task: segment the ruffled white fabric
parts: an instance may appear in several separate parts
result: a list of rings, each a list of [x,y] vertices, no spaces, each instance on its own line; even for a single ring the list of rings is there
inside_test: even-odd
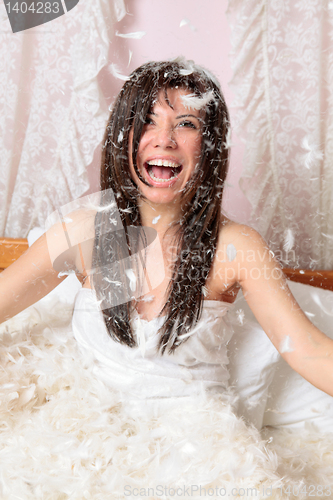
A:
[[[138,341],[138,347],[133,348],[114,342],[107,332],[94,290],[81,288],[76,299],[73,321],[73,329],[76,340],[96,358],[96,373],[113,388],[124,392],[125,399],[137,398],[143,400],[155,398],[180,398],[208,391],[224,393],[229,376],[226,366],[228,362],[226,346],[232,335],[232,330],[223,319],[231,305],[226,303],[214,301],[205,301],[201,318],[185,342],[177,348],[173,354],[166,353],[162,356],[157,354],[159,337],[158,330],[162,325],[164,319],[160,317],[148,322],[140,318],[137,312],[131,322]]]
[[[268,433],[263,439],[255,429],[248,427],[237,417],[223,395],[200,392],[185,398],[168,398],[167,411],[163,405],[150,405],[142,412],[144,403],[140,403],[138,413],[135,406],[126,403],[122,393],[112,388],[95,374],[96,356],[87,350],[79,349],[71,328],[72,305],[48,297],[41,302],[1,326],[1,362],[0,497],[4,500],[15,498],[53,500],[75,499],[139,498],[136,488],[141,488],[141,498],[189,498],[188,488],[192,486],[192,498],[217,498],[222,497],[207,488],[223,488],[236,498],[235,488],[257,488],[256,498],[306,498],[304,486],[319,485],[327,486],[333,482],[332,438],[321,436],[310,430],[299,435]],[[165,494],[158,496],[157,486],[162,486]],[[291,494],[286,494],[280,489],[289,487]],[[172,487],[180,487],[176,496]],[[206,487],[206,493],[197,489]],[[239,496],[244,496],[243,490],[239,490]],[[292,485],[296,494],[292,494]]]

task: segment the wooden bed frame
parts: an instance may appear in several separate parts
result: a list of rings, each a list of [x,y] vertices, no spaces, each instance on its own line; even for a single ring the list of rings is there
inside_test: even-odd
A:
[[[286,276],[290,280],[333,291],[333,270],[318,270],[314,271],[310,270],[292,269],[283,268],[283,270]],[[28,248],[28,243],[26,239],[0,238],[0,273],[23,254]]]

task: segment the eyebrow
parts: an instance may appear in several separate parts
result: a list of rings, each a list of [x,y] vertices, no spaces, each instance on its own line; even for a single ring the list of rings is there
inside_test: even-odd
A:
[[[199,117],[192,114],[182,114],[184,115],[180,115],[175,118],[178,119],[188,117],[192,117],[198,120],[199,120]]]
[[[198,120],[199,121],[200,121],[200,117],[196,116],[192,114],[184,114],[176,116],[176,119],[179,119],[187,117],[192,117]],[[147,115],[158,116],[157,114],[151,111],[147,113],[149,114]]]

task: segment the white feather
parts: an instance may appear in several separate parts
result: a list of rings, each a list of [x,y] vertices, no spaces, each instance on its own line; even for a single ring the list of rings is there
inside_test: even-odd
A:
[[[232,135],[232,131],[230,125],[229,125],[224,146],[226,149],[230,149],[230,148],[235,145],[233,144],[231,139]]]
[[[129,66],[132,59],[133,53],[130,49],[129,51],[129,55],[128,66]]]
[[[133,270],[134,269],[126,269],[125,272],[128,278],[130,283],[129,284],[131,291],[135,291],[136,289],[137,279]]]
[[[302,142],[302,147],[308,152],[304,155],[303,156],[303,160],[306,168],[309,169],[316,167],[323,159],[324,156],[323,153],[318,145],[310,142],[309,137],[305,136]]]
[[[236,259],[237,254],[237,250],[235,246],[231,243],[227,245],[227,247],[226,252],[228,261],[231,262]]]
[[[143,301],[148,303],[153,301],[154,300],[154,296],[152,295],[147,295],[142,298]]]
[[[116,64],[112,63],[108,68],[108,69],[113,76],[121,80],[126,81],[130,78],[129,77],[120,73],[120,71],[118,68]]]
[[[194,94],[192,94],[182,95],[181,98],[183,105],[187,108],[198,110],[202,109],[204,107],[210,102],[215,99],[214,92],[211,90],[200,97]]]
[[[333,235],[329,235],[324,233],[321,233],[323,236],[329,239],[333,240]]]
[[[161,215],[156,216],[152,221],[152,224],[156,224],[159,220],[161,217]]]
[[[294,349],[291,337],[289,336],[285,336],[285,337],[281,343],[280,348],[280,353],[291,352],[295,351],[294,350]]]
[[[119,33],[117,30],[116,35],[117,36],[122,38],[133,39],[140,39],[147,34],[146,33],[145,31],[140,31],[129,33]]]
[[[294,246],[295,238],[292,230],[291,229],[287,229],[285,233],[284,240],[283,249],[285,252],[289,252],[293,247]]]
[[[181,20],[180,23],[179,27],[182,27],[188,25],[190,23],[189,19],[185,18]]]
[[[240,309],[236,311],[236,315],[238,323],[241,325],[245,324],[244,323],[244,321],[245,315],[244,310]]]
[[[191,24],[190,20],[186,18],[185,18],[181,20],[180,23],[179,27],[181,28],[182,27],[188,25],[193,32],[197,31],[197,28]]]

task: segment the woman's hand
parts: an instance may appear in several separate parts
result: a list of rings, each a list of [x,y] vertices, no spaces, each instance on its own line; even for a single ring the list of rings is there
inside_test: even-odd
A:
[[[231,223],[222,229],[219,244],[220,255],[226,255],[225,262],[217,262],[222,288],[231,279],[239,282],[248,303],[261,326],[280,353],[290,366],[315,386],[333,396],[333,341],[312,324],[300,308],[289,289],[281,268],[264,241],[257,232],[246,226]]]

